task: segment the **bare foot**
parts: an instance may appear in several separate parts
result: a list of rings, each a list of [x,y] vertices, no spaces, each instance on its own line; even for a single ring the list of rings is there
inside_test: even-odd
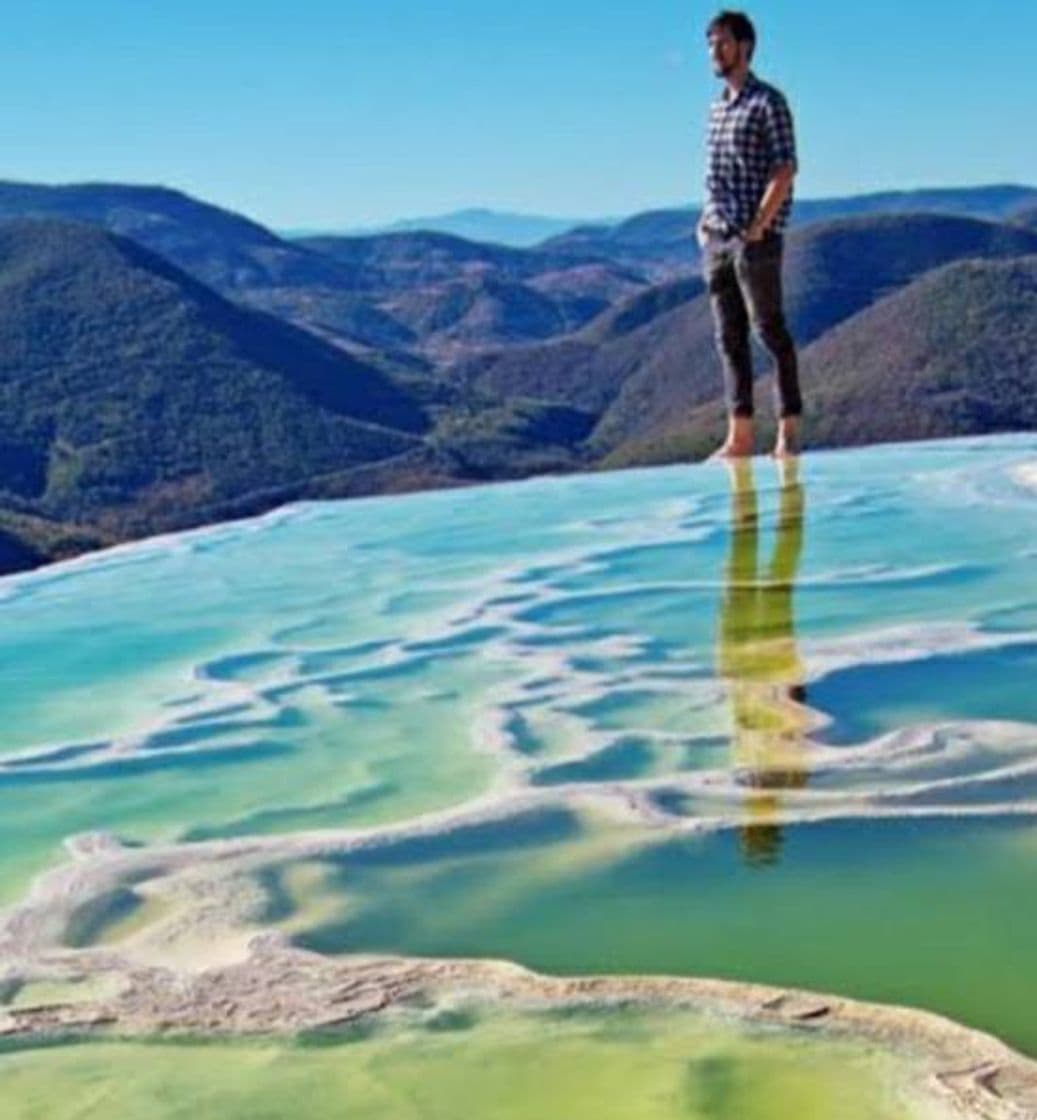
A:
[[[720,460],[743,459],[752,457],[754,449],[752,444],[735,443],[727,441],[709,456],[709,460]]]
[[[710,455],[710,459],[735,459],[751,457],[754,451],[753,421],[751,417],[737,416],[731,415],[729,419],[728,433],[724,444]]]
[[[790,459],[799,456],[801,452],[798,429],[798,423],[795,417],[788,417],[779,421],[778,431],[775,446],[771,454],[773,458],[780,460]]]
[[[772,458],[779,460],[784,460],[798,457],[801,453],[800,448],[792,441],[780,441],[779,439],[771,453]]]

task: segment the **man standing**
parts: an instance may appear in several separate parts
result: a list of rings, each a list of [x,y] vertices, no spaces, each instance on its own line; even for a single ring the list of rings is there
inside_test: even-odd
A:
[[[741,457],[753,454],[753,374],[749,335],[750,327],[770,353],[775,365],[778,432],[774,455],[781,458],[798,454],[798,419],[802,411],[795,344],[786,325],[782,304],[781,273],[784,229],[791,209],[793,180],[797,167],[792,116],[782,93],[757,78],[749,66],[757,43],[754,26],[744,13],[723,11],[708,24],[707,39],[714,71],[726,84],[710,111],[706,200],[697,231],[714,319],[718,352],[723,363],[729,422],[727,440],[714,454],[725,457]]]

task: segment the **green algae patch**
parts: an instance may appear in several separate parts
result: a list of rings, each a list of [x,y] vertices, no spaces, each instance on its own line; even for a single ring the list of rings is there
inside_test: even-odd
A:
[[[943,1115],[938,1102],[910,1088],[908,1064],[859,1045],[776,1031],[749,1031],[687,1011],[636,1009],[484,1014],[467,1008],[433,1009],[420,1018],[344,1038],[323,1035],[288,1044],[263,1041],[209,1042],[89,1042],[0,1052],[6,1118],[23,1120],[46,1115],[49,1120],[124,1120],[145,1115],[155,1120],[212,1114],[228,1120],[329,1120],[347,1115],[353,1120],[450,1120],[463,1115],[493,1120],[531,1120],[554,1116],[575,1120],[810,1120],[839,1116],[841,1120],[930,1120]]]

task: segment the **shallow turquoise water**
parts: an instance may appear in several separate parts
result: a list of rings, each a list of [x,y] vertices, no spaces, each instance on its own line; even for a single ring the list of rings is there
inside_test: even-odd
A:
[[[816,796],[843,796],[838,813],[958,805],[993,812],[1037,798],[1034,668],[1037,642],[1037,499],[1011,472],[1037,459],[1037,436],[1019,436],[813,455],[796,481],[759,462],[751,479],[711,465],[568,478],[290,509],[267,519],[216,528],[0,583],[0,906],[14,904],[37,872],[61,862],[63,838],[99,828],[137,843],[387,825],[528,785],[564,800],[579,788],[653,789],[654,805],[677,816],[736,814],[738,827],[707,840],[643,842],[564,815],[516,847],[516,828],[477,836],[477,854],[428,849],[413,863],[333,866],[325,888],[358,910],[304,932],[312,945],[509,954],[548,969],[682,971],[772,980],[936,1007],[1037,1050],[1024,1006],[1032,997],[1022,945],[1033,940],[1034,850],[1024,822],[932,821],[783,825]],[[831,721],[819,735],[847,758],[868,739],[942,721],[955,750],[930,749],[899,770],[880,751],[867,767],[805,763],[810,711]],[[1006,744],[977,720],[1015,720],[1015,739]],[[703,774],[725,779],[727,788],[688,785]]]
[[[811,690],[811,702],[834,718],[834,728],[824,737],[830,741],[858,742],[899,727],[941,720],[1010,720],[1037,724],[1037,645],[1022,645],[1005,649],[947,656],[934,656],[918,662],[852,668],[831,675]]]

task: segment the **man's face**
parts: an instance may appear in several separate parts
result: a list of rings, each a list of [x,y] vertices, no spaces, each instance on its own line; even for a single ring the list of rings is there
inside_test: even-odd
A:
[[[726,77],[735,72],[744,64],[748,65],[750,46],[749,42],[738,42],[727,28],[719,28],[711,31],[707,39],[709,52],[714,72],[719,77]]]

